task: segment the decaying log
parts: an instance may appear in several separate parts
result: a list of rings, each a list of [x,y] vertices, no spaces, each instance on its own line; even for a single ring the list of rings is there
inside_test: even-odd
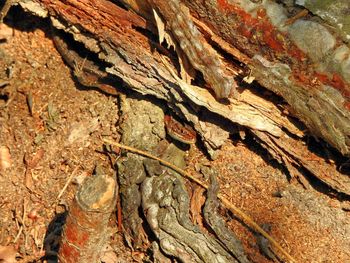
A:
[[[116,184],[114,178],[101,174],[97,174],[96,176],[86,179],[81,186],[70,208],[64,227],[58,256],[60,261],[64,263],[100,262],[101,254],[109,236],[108,233],[108,222],[111,214],[115,207],[116,201]]]
[[[248,65],[252,69],[252,74],[260,84],[282,96],[292,108],[297,115],[315,135],[319,136],[335,147],[343,154],[350,154],[350,123],[350,101],[349,48],[330,27],[311,16],[299,18],[290,23],[290,17],[300,10],[296,7],[287,11],[283,5],[273,1],[260,1],[240,0],[232,2],[226,1],[208,1],[204,4],[200,1],[185,1],[191,11],[211,28],[214,33],[242,52],[250,58]],[[349,7],[349,2],[343,6],[344,10]]]
[[[188,91],[182,91],[161,58],[162,47],[157,53],[158,44],[139,32],[141,30],[147,30],[146,21],[136,15],[106,1],[80,1],[79,5],[73,1],[57,2],[43,1],[44,6],[53,12],[52,20],[54,26],[72,33],[75,40],[83,42],[87,48],[98,54],[99,58],[111,64],[106,71],[121,78],[131,88],[143,94],[148,94],[167,101],[171,107],[180,114],[189,115],[185,117],[192,121],[194,125],[198,125],[198,115],[202,114],[202,110],[191,108],[199,105],[205,107],[209,111],[223,116],[240,125],[268,132],[276,136],[282,136],[282,127],[292,128],[295,133],[298,132],[294,125],[288,121],[272,103],[265,102],[264,105],[260,105],[261,100],[258,96],[252,95],[247,91],[248,95],[243,95],[242,100],[234,100],[230,103],[220,103],[207,91],[199,88],[187,87]],[[217,149],[223,142],[215,143],[215,139],[205,135],[201,131],[203,138],[213,149]],[[193,107],[180,106],[189,99]],[[67,27],[67,23],[73,25],[77,28]],[[86,10],[85,14],[81,13],[80,9]],[[104,13],[103,17],[97,13]]]
[[[76,41],[83,43],[87,50],[96,53],[105,72],[123,81],[124,86],[145,95],[151,95],[166,102],[168,107],[191,123],[203,141],[210,155],[215,158],[215,153],[238,125],[245,127],[252,132],[270,153],[287,166],[291,172],[295,174],[292,166],[305,167],[315,176],[337,191],[349,194],[348,186],[349,178],[339,173],[334,165],[328,166],[327,172],[312,168],[311,158],[304,159],[305,155],[290,159],[293,154],[294,142],[305,135],[302,126],[289,116],[297,116],[315,136],[319,136],[346,156],[350,152],[349,73],[349,47],[331,29],[311,15],[297,16],[301,8],[284,6],[273,1],[259,1],[239,0],[231,2],[225,1],[181,1],[173,0],[172,8],[183,10],[178,13],[193,21],[186,24],[170,24],[174,14],[152,0],[150,5],[143,1],[132,1],[114,2],[103,0],[96,1],[86,0],[81,1],[27,0],[20,4],[37,15],[50,17],[54,27],[71,34]],[[190,85],[185,76],[191,76],[191,66],[187,65],[183,57],[189,56],[186,45],[192,45],[185,40],[192,37],[205,43],[201,43],[203,49],[219,55],[210,56],[204,61],[188,58],[191,65],[203,73],[203,77],[213,89],[218,79],[212,80],[207,76],[211,72],[203,69],[201,64],[215,60],[212,64],[230,71],[238,84],[238,94],[225,100],[218,100],[204,84],[199,76],[195,80],[200,86]],[[289,106],[259,92],[260,86],[255,82],[251,85],[241,83],[243,78],[249,82],[254,79],[266,88],[281,96]],[[161,46],[156,39],[157,34],[169,44],[175,46],[177,55]],[[218,97],[227,97],[228,91],[215,91]],[[184,39],[178,30],[191,34]],[[196,27],[195,33],[189,32],[187,26]],[[277,155],[273,145],[281,149]],[[208,47],[208,43],[215,47],[215,52]],[[265,136],[256,136],[257,132],[262,132]],[[182,78],[178,78],[177,67]],[[272,145],[269,138],[275,138]],[[332,174],[325,177],[321,174]],[[284,140],[285,136],[292,139]],[[134,9],[139,15],[129,9]]]

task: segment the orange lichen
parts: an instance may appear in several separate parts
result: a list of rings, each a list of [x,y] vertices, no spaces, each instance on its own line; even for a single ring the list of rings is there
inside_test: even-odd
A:
[[[78,245],[81,246],[85,245],[85,244],[89,237],[88,233],[81,231],[77,225],[73,224],[69,224],[69,227],[66,227],[65,233],[68,241],[76,246]]]
[[[344,97],[349,98],[350,98],[350,89],[349,84],[347,84],[341,76],[337,73],[333,73],[332,77],[328,76],[327,74],[316,72],[315,75],[318,80],[322,83],[333,87],[337,89]]]
[[[266,9],[262,8],[259,8],[257,11],[257,18],[259,19],[266,18],[267,13],[266,15]]]
[[[236,24],[236,29],[240,34],[248,39],[255,38],[262,45],[267,45],[272,51],[277,53],[277,57],[286,56],[291,57],[301,62],[305,62],[307,59],[307,55],[294,44],[285,33],[281,32],[274,27],[266,13],[265,8],[259,8],[256,14],[256,18],[242,9],[242,8],[237,5],[229,3],[227,0],[218,0],[218,7],[220,11],[226,14],[233,14],[237,16],[237,21],[241,22]],[[293,71],[292,76],[295,81],[308,88],[317,88],[322,84],[331,86],[338,90],[346,99],[350,98],[350,86],[343,78],[340,74],[334,72],[331,76],[324,73],[310,71],[306,68],[300,69],[300,63],[295,63],[291,62],[290,65]],[[349,110],[350,103],[346,102],[344,105]]]
[[[283,42],[278,41],[276,38],[276,31],[271,24],[267,23],[263,23],[258,26],[259,31],[264,32],[263,37],[263,41],[272,49],[278,52],[280,52],[284,51]]]
[[[308,85],[312,84],[310,82],[310,78],[305,72],[299,71],[293,71],[293,77],[295,81],[303,85]]]
[[[342,92],[343,96],[350,98],[350,92],[349,85],[347,85],[341,76],[337,73],[333,73],[332,81],[332,86],[333,86],[338,89],[338,90]]]
[[[294,45],[290,45],[289,48],[288,52],[292,57],[298,59],[296,60],[303,61],[307,59],[306,54]]]
[[[241,8],[233,4],[228,3],[226,0],[218,0],[218,6],[222,12],[228,13],[232,13],[238,16],[240,21],[242,21],[242,23],[236,26],[238,31],[242,35],[247,38],[251,38],[254,32],[259,32],[263,34],[255,36],[261,41],[259,42],[268,46],[273,50],[277,52],[287,52],[291,56],[297,59],[303,60],[305,57],[301,51],[297,52],[298,50],[296,46],[289,42],[286,42],[286,36],[277,30],[276,29],[267,16],[266,9],[262,8],[257,10],[257,17],[255,18],[250,14],[246,12]],[[288,48],[284,47],[288,44]]]
[[[64,245],[60,247],[60,251],[61,255],[63,255],[68,259],[74,259],[79,258],[80,254],[79,250],[77,249],[73,246],[67,245],[69,244],[64,244]]]
[[[329,84],[329,79],[327,75],[322,73],[317,72],[316,71],[315,76],[320,82],[325,84]]]
[[[252,33],[251,29],[247,28],[244,24],[241,24],[237,29],[239,33],[243,36],[247,38],[251,38],[252,37]]]
[[[348,110],[350,110],[350,102],[345,102],[344,105],[344,107]]]

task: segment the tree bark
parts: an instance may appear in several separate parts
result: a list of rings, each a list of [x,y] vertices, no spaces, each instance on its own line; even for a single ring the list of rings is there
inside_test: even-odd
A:
[[[65,263],[100,262],[101,254],[108,239],[108,222],[111,214],[115,207],[116,201],[116,184],[114,178],[101,174],[85,180],[78,192],[74,201],[70,207],[69,211],[63,231],[62,238],[58,255],[60,262]]]
[[[231,133],[235,132],[237,125],[251,131],[260,143],[278,160],[286,165],[292,175],[299,173],[295,168],[303,167],[338,192],[350,194],[349,178],[337,171],[336,165],[327,163],[323,159],[307,150],[301,154],[293,150],[305,134],[303,126],[292,117],[298,117],[313,135],[320,137],[344,155],[350,154],[350,96],[348,67],[350,51],[345,42],[326,26],[310,15],[298,19],[298,7],[288,7],[269,1],[265,2],[242,0],[232,3],[224,0],[216,1],[171,1],[169,6],[163,6],[160,1],[144,1],[114,2],[103,0],[68,0],[64,1],[46,0],[30,0],[20,3],[24,8],[42,16],[49,16],[54,27],[71,34],[76,41],[83,43],[86,49],[98,55],[98,62],[110,76],[123,81],[124,88],[132,89],[142,94],[153,96],[166,102],[168,107],[191,123],[201,138],[212,157]],[[176,54],[160,45],[156,39],[157,35],[175,47]],[[284,102],[268,93],[259,91],[263,86],[284,98]],[[193,85],[185,78],[194,79],[193,70],[201,72],[203,80],[198,73]],[[314,169],[315,160],[322,163],[322,169]],[[243,79],[248,81],[257,80],[251,84],[244,83]],[[184,18],[175,21],[177,15]],[[191,21],[186,24],[182,20]]]

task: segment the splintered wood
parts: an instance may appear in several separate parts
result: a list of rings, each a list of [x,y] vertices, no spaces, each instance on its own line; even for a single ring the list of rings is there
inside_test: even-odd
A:
[[[63,231],[59,254],[59,260],[63,263],[79,263],[88,262],[95,263],[99,262],[101,252],[109,236],[107,226],[110,215],[114,208],[116,203],[116,184],[114,179],[105,175],[96,175],[96,176],[86,179],[80,188],[73,203],[70,208]]]
[[[236,92],[237,85],[234,80],[233,75],[228,73],[221,60],[219,55],[212,46],[209,45],[199,31],[193,22],[188,8],[178,0],[168,1],[168,2],[153,0],[151,2],[153,7],[157,9],[170,27],[172,32],[175,36],[181,48],[185,52],[193,67],[198,70],[203,74],[205,80],[209,83],[217,98],[228,98],[230,94],[237,95]]]

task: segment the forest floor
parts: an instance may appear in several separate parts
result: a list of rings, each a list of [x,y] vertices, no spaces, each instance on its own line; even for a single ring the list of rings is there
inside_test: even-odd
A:
[[[52,234],[52,229],[62,223],[59,216],[68,208],[81,181],[92,174],[97,163],[110,167],[107,173],[115,174],[109,158],[104,152],[102,138],[106,137],[118,140],[118,112],[119,108],[117,96],[106,95],[96,90],[87,89],[75,82],[70,69],[64,62],[54,46],[47,21],[28,16],[20,18],[15,26],[3,23],[0,27],[0,159],[3,169],[0,174],[0,261],[11,262],[35,262],[49,249],[53,250],[58,241],[58,237]],[[313,188],[305,189],[299,184],[291,180],[284,169],[267,156],[266,152],[250,139],[242,140],[236,137],[226,143],[215,160],[210,160],[198,144],[192,147],[187,158],[187,171],[205,174],[207,166],[218,172],[222,194],[251,217],[260,225],[268,225],[272,236],[299,262],[350,262],[350,206],[349,202]],[[248,257],[254,262],[273,262],[258,245],[257,237],[253,232],[230,213],[224,213],[226,222],[241,241]],[[129,262],[141,260],[147,256],[130,250],[123,238],[123,233],[117,231],[115,214],[110,221],[110,241],[105,254],[104,262]],[[66,190],[62,191],[73,173],[73,179]]]

